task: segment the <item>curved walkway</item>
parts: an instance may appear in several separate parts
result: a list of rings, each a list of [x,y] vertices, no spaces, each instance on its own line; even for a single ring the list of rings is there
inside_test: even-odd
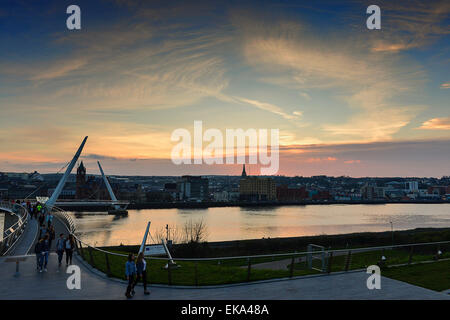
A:
[[[36,219],[29,219],[28,224],[25,229],[24,233],[21,235],[21,239],[19,241],[9,254],[10,256],[15,255],[25,255],[33,251],[34,243],[37,237],[38,231],[38,223]]]

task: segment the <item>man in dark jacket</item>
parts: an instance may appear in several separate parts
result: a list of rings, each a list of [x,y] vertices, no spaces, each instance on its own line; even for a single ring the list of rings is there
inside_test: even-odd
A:
[[[50,248],[49,245],[49,234],[47,233],[44,237],[42,243],[42,252],[44,259],[44,271],[47,272],[47,268],[49,253]]]
[[[45,216],[41,213],[40,212],[39,219],[39,225],[42,226],[43,226],[45,218]]]
[[[42,272],[42,266],[44,258],[43,253],[43,240],[42,238],[36,243],[35,248],[36,259],[37,265],[37,269],[40,271],[38,272]]]

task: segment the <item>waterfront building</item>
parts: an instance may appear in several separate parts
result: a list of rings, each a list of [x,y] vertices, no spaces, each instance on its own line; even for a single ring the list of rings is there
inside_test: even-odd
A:
[[[363,200],[385,199],[385,189],[382,187],[377,187],[376,185],[367,183],[362,187],[361,188],[361,196]]]
[[[177,199],[177,183],[165,183],[164,186],[164,191],[170,194],[171,198],[173,199]]]
[[[86,189],[86,169],[83,164],[82,160],[77,169],[76,180],[76,199],[84,199],[87,194]]]
[[[276,185],[273,179],[269,177],[261,177],[247,176],[245,170],[245,164],[243,170],[241,177],[239,188],[240,200],[253,201],[272,201],[277,199]]]
[[[245,178],[243,177],[247,177],[247,176],[245,168],[245,163],[243,166],[243,170],[241,176],[241,177]]]
[[[177,189],[179,200],[188,201],[204,201],[209,200],[209,180],[200,176],[192,176],[186,175],[181,177],[181,178],[177,183]]]
[[[305,187],[295,188],[289,188],[288,186],[284,185],[282,186],[276,187],[276,193],[278,202],[279,201],[299,201],[304,200],[308,198],[308,192],[307,192]]]
[[[86,176],[86,168],[82,160],[77,169],[76,179],[75,186],[75,199],[90,200],[109,200],[110,198],[108,193],[101,179],[98,179],[93,176]],[[65,197],[69,197],[68,193]],[[70,186],[70,182],[68,185]]]
[[[406,189],[408,193],[418,193],[419,191],[419,185],[418,181],[408,181],[404,184],[406,184]]]
[[[447,187],[445,186],[432,186],[428,187],[428,192],[429,194],[444,195],[446,192]]]
[[[214,192],[213,197],[214,195],[214,201],[221,202],[228,202],[229,200],[229,195],[228,191],[222,190],[224,191]]]

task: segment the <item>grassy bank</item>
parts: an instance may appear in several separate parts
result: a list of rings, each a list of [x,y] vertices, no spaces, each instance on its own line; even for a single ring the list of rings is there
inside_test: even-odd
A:
[[[196,258],[256,255],[298,252],[306,252],[308,244],[314,244],[323,246],[328,249],[339,249],[363,247],[384,246],[392,245],[392,235],[394,238],[394,244],[398,245],[402,244],[446,241],[450,241],[450,228],[424,228],[420,229],[416,229],[391,232],[369,232],[345,234],[333,235],[326,235],[280,238],[240,240],[202,243],[195,246],[180,244],[173,245],[171,249],[172,255],[179,258]],[[116,246],[104,247],[105,250],[112,251],[132,252],[135,253],[139,250],[139,245],[133,246]]]
[[[450,260],[445,261],[441,261],[430,263],[426,263],[414,265],[390,268],[382,272],[382,275],[391,278],[426,288],[437,291],[441,291],[450,289]]]
[[[167,260],[159,260],[147,258],[148,270],[147,275],[149,283],[158,284],[166,284],[194,286],[228,284],[289,277],[316,274],[321,273],[308,268],[306,255],[297,255],[295,259],[294,266],[291,270],[292,257],[287,256],[281,257],[264,257],[260,258],[198,261],[191,261],[175,260],[179,267],[166,269]],[[385,263],[387,268],[383,270],[383,275],[390,276],[385,270],[392,272],[392,277],[402,273],[393,271],[396,267],[391,267],[400,264],[413,264],[426,261],[432,261],[436,256],[435,246],[418,247],[412,252],[409,248],[403,249],[378,250],[374,251],[353,253],[349,256],[347,252],[341,252],[327,260],[331,272],[360,269],[379,263],[383,255],[386,259]],[[104,252],[93,250],[89,253],[88,249],[83,250],[85,260],[99,270],[112,277],[125,279],[124,269],[127,257],[108,254],[108,259]],[[282,259],[286,264],[280,268],[278,263],[273,269],[258,269],[257,265],[263,263],[271,263]],[[440,259],[450,259],[450,246],[440,249],[444,252],[440,255]],[[313,266],[319,269],[323,268],[320,260],[313,260]],[[420,267],[418,272],[411,274],[420,276]],[[126,252],[115,251],[126,256]]]
[[[287,267],[285,270],[259,270],[250,268],[250,274],[248,271],[248,259],[221,260],[192,262],[193,261],[176,261],[179,267],[175,268],[165,269],[166,260],[147,259],[147,279],[149,283],[158,284],[188,285],[193,286],[228,284],[288,277],[290,276],[290,271]],[[125,269],[126,257],[112,255],[108,255],[109,271],[107,265],[105,253],[93,250],[91,251],[93,263],[87,250],[84,250],[84,254],[85,260],[99,270],[112,277],[121,279],[125,279]],[[298,276],[318,273],[318,271],[302,269],[293,270],[292,276]],[[251,260],[251,264],[267,262],[268,258],[255,258]],[[127,254],[124,252],[116,252],[116,253]]]
[[[247,255],[301,252],[306,251],[306,244],[311,243],[321,244],[330,249],[346,249],[335,253],[328,259],[326,271],[333,272],[366,268],[370,265],[379,264],[383,255],[387,266],[420,262],[433,260],[438,250],[442,251],[440,259],[450,258],[450,244],[441,245],[408,247],[364,252],[353,252],[352,249],[364,247],[359,244],[369,237],[373,238],[365,247],[372,245],[374,240],[381,240],[376,245],[390,245],[392,238],[392,234],[383,232],[342,235],[309,237],[277,239],[266,239],[235,241],[228,243],[222,243],[217,247],[208,243],[193,245],[180,245],[172,247],[172,253],[179,267],[166,269],[167,260],[159,260],[147,258],[148,266],[147,278],[149,283],[158,284],[186,285],[193,286],[228,284],[315,274],[321,273],[308,268],[306,255],[296,255],[292,266],[292,256],[228,259],[218,259],[203,261],[190,261],[176,260],[184,256],[197,257],[206,252],[205,257],[218,255],[223,256],[231,252]],[[85,260],[99,270],[112,277],[125,279],[124,271],[126,260],[126,256],[111,255],[95,250],[88,251],[85,247],[83,254]],[[450,229],[418,229],[397,232],[396,237],[398,242],[414,243],[444,241],[450,240]],[[107,251],[126,255],[130,252],[135,253],[139,250],[137,246],[103,248]],[[313,259],[313,266],[322,270],[322,265],[320,259]],[[270,266],[264,269],[254,266],[263,263],[269,263]],[[297,251],[291,249],[293,244],[303,243],[304,247],[297,247]],[[264,250],[250,250],[258,243]],[[399,274],[392,271],[393,278]],[[334,243],[334,247],[325,245]]]

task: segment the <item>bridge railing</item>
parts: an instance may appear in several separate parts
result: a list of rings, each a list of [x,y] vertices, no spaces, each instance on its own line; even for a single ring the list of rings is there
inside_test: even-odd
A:
[[[374,247],[327,249],[316,250],[318,246],[313,250],[285,253],[257,255],[204,258],[180,258],[172,257],[173,261],[166,257],[145,257],[147,264],[147,277],[148,283],[158,284],[192,286],[215,285],[282,278],[292,278],[298,276],[328,274],[332,272],[345,272],[367,268],[370,265],[377,265],[383,268],[401,265],[407,265],[439,260],[450,259],[450,241],[442,241],[438,242],[415,243]],[[75,233],[75,225],[71,216],[62,210],[57,209],[55,216],[62,220],[75,240],[77,254],[90,265],[110,277],[125,279],[125,265],[128,255],[124,252],[107,251],[90,245],[82,241]]]
[[[12,249],[19,240],[25,229],[28,222],[29,217],[28,212],[26,208],[19,204],[6,201],[0,201],[0,208],[10,212],[17,216],[18,220],[12,225],[4,230],[2,237],[0,240],[0,255],[7,255]]]

